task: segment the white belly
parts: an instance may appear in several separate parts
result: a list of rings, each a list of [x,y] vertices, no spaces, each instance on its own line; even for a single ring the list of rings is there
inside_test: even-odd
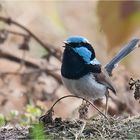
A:
[[[89,75],[84,76],[81,78],[77,80],[65,79],[67,78],[62,77],[62,80],[64,84],[69,91],[75,95],[84,97],[93,98],[94,100],[99,98],[103,98],[104,97],[106,92],[107,92],[107,90],[106,86],[105,86],[102,84],[96,82],[94,77],[93,74],[89,74]]]

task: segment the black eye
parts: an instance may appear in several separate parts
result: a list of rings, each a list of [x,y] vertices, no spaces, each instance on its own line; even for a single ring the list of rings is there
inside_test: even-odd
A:
[[[83,42],[82,42],[78,44],[81,46],[85,46],[87,44]]]

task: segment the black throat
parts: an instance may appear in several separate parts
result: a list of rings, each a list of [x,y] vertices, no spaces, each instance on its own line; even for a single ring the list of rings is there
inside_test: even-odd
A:
[[[80,56],[71,49],[71,47],[67,46],[69,47],[66,47],[64,51],[62,63],[61,70],[61,75],[66,78],[71,79],[78,79],[92,72],[95,73],[100,73],[101,71],[101,66],[99,65],[86,64],[82,58],[81,56]]]

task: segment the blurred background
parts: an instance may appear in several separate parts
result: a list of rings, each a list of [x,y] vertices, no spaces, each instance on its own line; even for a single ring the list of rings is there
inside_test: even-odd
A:
[[[63,42],[68,36],[75,35],[80,35],[86,37],[92,44],[96,52],[97,58],[101,61],[104,66],[117,52],[133,38],[140,38],[140,1],[104,1],[80,0],[76,1],[68,0],[58,0],[54,1],[48,0],[31,0],[27,1],[9,0],[0,0],[0,17],[10,18],[15,21],[24,26],[34,34],[51,49],[60,53],[60,61],[54,55],[42,47],[37,41],[30,37],[26,40],[23,36],[13,34],[9,32],[16,32],[24,34],[27,32],[11,24],[10,26],[0,21],[0,39],[5,35],[6,37],[1,41],[0,48],[0,90],[0,113],[6,115],[10,113],[15,117],[22,114],[23,119],[31,113],[38,117],[46,112],[55,101],[62,96],[70,94],[63,86],[60,80],[60,74],[61,58],[63,50]],[[135,115],[139,113],[140,109],[140,104],[134,99],[133,91],[129,91],[129,80],[132,76],[135,79],[139,79],[140,72],[139,57],[140,49],[137,49],[123,60],[113,73],[113,80],[117,90],[117,96],[111,95],[109,102],[109,114],[114,115]],[[71,98],[69,99],[65,99],[56,105],[55,110],[55,115],[65,118],[78,117],[77,107],[83,102],[80,100]],[[99,108],[103,110],[105,101],[103,100],[96,103]],[[92,108],[90,108],[89,116],[98,113]],[[49,69],[49,71],[40,71],[41,68]],[[26,66],[26,61],[30,62],[30,64]],[[37,65],[39,67],[33,67],[33,65]],[[31,73],[24,74],[28,72]]]

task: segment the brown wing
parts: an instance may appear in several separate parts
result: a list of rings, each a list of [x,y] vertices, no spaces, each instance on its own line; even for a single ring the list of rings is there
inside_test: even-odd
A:
[[[113,93],[116,94],[116,92],[113,86],[110,78],[106,72],[104,72],[106,71],[102,69],[101,73],[94,74],[97,81],[102,84],[104,85],[111,90],[112,90]]]

